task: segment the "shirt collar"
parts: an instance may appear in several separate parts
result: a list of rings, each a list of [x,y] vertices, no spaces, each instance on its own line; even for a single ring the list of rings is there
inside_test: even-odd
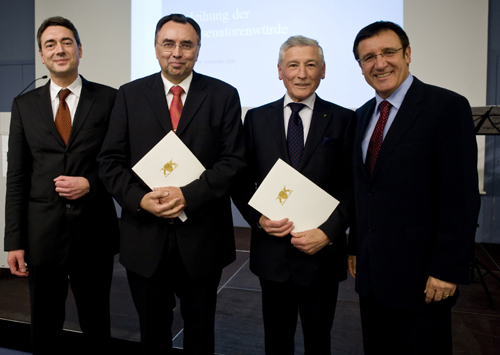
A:
[[[191,72],[188,77],[183,80],[180,84],[174,84],[167,79],[166,79],[162,73],[160,73],[164,85],[165,91],[165,93],[168,94],[170,90],[173,86],[179,86],[183,88],[185,94],[187,95],[189,88],[193,78],[193,72]]]
[[[410,72],[408,76],[405,80],[386,100],[394,107],[395,107],[398,111],[403,101],[405,96],[411,85],[413,81],[413,77]],[[375,94],[376,102],[377,111],[380,104],[385,99],[381,98],[377,93]]]
[[[316,94],[314,93],[304,100],[299,103],[301,103],[305,105],[310,109],[313,110],[316,97]],[[288,106],[289,103],[294,102],[290,97],[287,92],[284,99],[284,107]]]
[[[67,87],[66,88],[70,90],[77,98],[80,98],[82,87],[82,80],[80,76],[81,75],[78,75],[75,81]],[[51,101],[53,101],[58,98],[58,94],[61,89],[63,89],[64,88],[57,85],[51,80],[50,83],[50,89]]]

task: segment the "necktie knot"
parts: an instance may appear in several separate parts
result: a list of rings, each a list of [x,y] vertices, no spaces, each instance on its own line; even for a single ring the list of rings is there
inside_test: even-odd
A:
[[[292,112],[292,116],[293,116],[297,114],[301,111],[304,106],[305,108],[305,104],[299,103],[290,103],[287,105],[291,108]]]
[[[381,113],[381,115],[385,115],[389,113],[390,108],[391,104],[388,101],[384,100],[379,104],[380,111]]]
[[[174,97],[177,96],[181,96],[184,91],[182,87],[180,86],[174,86],[169,90],[173,93]]]
[[[61,89],[59,92],[59,99],[65,101],[68,96],[71,92],[69,89]]]

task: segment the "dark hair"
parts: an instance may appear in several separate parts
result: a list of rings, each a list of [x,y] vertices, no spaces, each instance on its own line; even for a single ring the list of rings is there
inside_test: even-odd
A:
[[[197,22],[191,18],[187,17],[182,14],[171,14],[167,16],[165,16],[158,21],[155,32],[155,41],[157,41],[157,35],[159,31],[160,31],[164,24],[170,21],[183,24],[189,23],[195,30],[197,34],[198,38],[198,45],[201,45],[201,29]]]
[[[360,30],[355,39],[353,48],[353,52],[356,60],[358,60],[359,56],[358,47],[360,42],[364,40],[372,37],[379,34],[381,32],[390,30],[396,33],[400,39],[403,49],[403,57],[405,54],[406,50],[409,46],[409,40],[407,35],[403,29],[398,25],[392,22],[388,21],[379,21],[371,24],[367,26]]]
[[[53,26],[60,26],[65,27],[71,30],[78,46],[82,45],[81,44],[78,32],[76,28],[71,21],[67,19],[60,16],[55,16],[46,19],[41,25],[38,30],[37,35],[38,48],[41,50],[41,37],[43,33],[48,27]]]

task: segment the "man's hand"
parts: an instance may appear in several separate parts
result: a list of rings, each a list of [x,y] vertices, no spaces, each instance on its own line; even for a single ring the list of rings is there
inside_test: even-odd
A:
[[[356,255],[348,255],[348,269],[351,276],[355,279],[356,277]]]
[[[181,199],[177,197],[172,198],[166,188],[160,188],[145,194],[140,203],[140,207],[144,210],[147,211],[157,217],[162,218],[174,218],[179,216],[185,208],[185,204],[181,204]],[[182,200],[184,199],[182,195]]]
[[[442,300],[446,300],[448,297],[453,296],[456,290],[457,286],[456,284],[451,283],[437,279],[431,276],[429,276],[427,283],[426,288],[423,292],[427,295],[425,301],[428,305],[431,301],[438,302]]]
[[[291,233],[294,228],[293,223],[286,218],[279,221],[275,221],[271,220],[263,215],[259,218],[259,225],[269,234],[276,237],[283,237]]]
[[[305,253],[309,255],[313,255],[319,251],[324,247],[330,243],[330,239],[327,236],[322,230],[316,228],[307,231],[295,233],[291,233],[292,237],[291,242],[296,248]]]
[[[90,189],[89,181],[84,177],[64,176],[61,175],[53,180],[55,183],[55,190],[60,196],[65,198],[69,200],[75,200],[82,197],[88,193]]]
[[[18,250],[13,250],[9,251],[7,259],[8,264],[10,268],[11,273],[14,275],[21,277],[27,277],[29,273],[27,270],[27,267],[24,260],[25,252],[24,250],[20,249]]]

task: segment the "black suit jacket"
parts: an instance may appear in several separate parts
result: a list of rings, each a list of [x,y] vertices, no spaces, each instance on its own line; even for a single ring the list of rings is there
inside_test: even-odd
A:
[[[369,101],[357,111],[357,129],[355,140],[353,161],[356,213],[356,224],[349,242],[350,252],[357,255],[356,291],[366,298],[372,291],[380,302],[389,307],[415,309],[444,306],[453,302],[452,300],[426,305],[424,291],[429,275],[442,280],[454,283],[467,283],[469,262],[472,251],[479,208],[477,165],[477,149],[470,106],[465,98],[451,91],[424,84],[415,78],[383,142],[372,178],[362,161],[361,143],[369,120],[375,108],[375,98]]]
[[[281,238],[268,235],[258,224],[261,214],[247,205],[249,200],[262,181],[279,158],[290,164],[287,150],[283,112],[284,98],[272,103],[247,111],[244,124],[248,170],[241,176],[241,183],[234,193],[234,201],[252,228],[250,268],[257,276],[273,281],[283,282],[292,277],[298,284],[309,285],[321,279],[329,278],[334,281],[344,280],[346,276],[346,232],[349,222],[348,210],[350,189],[349,184],[351,149],[352,143],[351,127],[353,111],[341,107],[316,97],[311,124],[298,171],[341,202],[328,220],[319,227],[332,240],[332,245],[328,245],[314,255],[308,255],[295,248],[291,243],[291,235]]]
[[[164,248],[168,228],[175,228],[179,250],[184,264],[191,276],[195,278],[225,266],[235,259],[235,249],[229,191],[235,176],[244,167],[244,147],[239,96],[236,89],[219,80],[195,73],[192,80],[176,133],[207,170],[196,180],[181,188],[187,204],[186,212],[188,219],[182,223],[177,217],[171,226],[168,219],[158,218],[140,208],[140,201],[150,190],[130,169],[172,129],[161,73],[157,73],[122,86],[119,91],[111,119],[110,128],[99,158],[101,175],[108,189],[122,207],[120,260],[126,268],[143,277],[149,277],[155,272]]]
[[[118,223],[114,203],[98,177],[98,165],[96,159],[108,128],[109,118],[116,95],[116,89],[90,82],[82,78],[82,89],[67,147],[63,142],[55,126],[50,97],[50,82],[43,86],[14,99],[10,126],[6,202],[5,250],[25,249],[28,264],[37,266],[46,265],[56,265],[65,261],[71,246],[73,255],[79,255],[83,258],[97,258],[101,255],[111,255],[118,250]],[[82,176],[88,179],[91,191],[83,197],[74,201],[67,200],[56,193],[53,179],[60,175]]]

